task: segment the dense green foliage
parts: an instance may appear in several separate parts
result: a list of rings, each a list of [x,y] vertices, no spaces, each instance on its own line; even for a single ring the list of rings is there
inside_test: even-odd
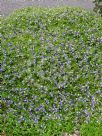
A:
[[[102,0],[96,0],[92,1],[95,3],[94,11],[98,13],[102,16]]]
[[[78,8],[61,7],[57,8],[42,8],[28,8],[17,11],[10,16],[2,20],[2,23],[0,29],[1,34],[0,35],[1,43],[0,48],[1,52],[0,63],[0,73],[1,71],[0,79],[1,83],[0,88],[0,132],[5,131],[8,136],[56,136],[60,135],[65,132],[72,133],[77,129],[79,129],[82,136],[95,130],[96,132],[96,136],[101,136],[102,112],[102,18],[96,15],[95,13],[86,11]],[[91,130],[89,126],[95,126]],[[95,125],[99,128],[97,130]]]

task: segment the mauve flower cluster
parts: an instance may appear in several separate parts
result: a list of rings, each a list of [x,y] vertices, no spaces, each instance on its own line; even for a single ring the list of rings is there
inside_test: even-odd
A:
[[[73,116],[73,122],[77,124],[78,123],[91,121],[91,117],[97,117],[98,121],[102,120],[102,20],[96,16],[92,13],[89,13],[83,10],[67,8],[63,9],[58,8],[55,13],[54,9],[44,10],[40,13],[35,13],[33,9],[27,12],[25,8],[23,13],[15,15],[15,14],[11,16],[12,20],[11,21],[9,16],[3,23],[1,29],[1,58],[0,69],[1,75],[0,104],[1,112],[2,116],[5,116],[5,119],[9,118],[9,114],[13,114],[15,118],[20,124],[29,122],[33,124],[36,124],[42,121],[46,121],[50,119],[54,119],[65,120],[68,116]],[[45,127],[44,123],[41,127]]]

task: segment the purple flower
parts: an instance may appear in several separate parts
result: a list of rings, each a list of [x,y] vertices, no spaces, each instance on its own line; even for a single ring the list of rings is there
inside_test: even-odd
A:
[[[0,104],[0,110],[2,108],[2,104]]]
[[[28,100],[26,99],[24,99],[23,102],[28,102]]]
[[[3,72],[3,70],[4,69],[0,68],[0,72]]]
[[[85,116],[86,114],[87,119],[89,119],[91,114],[86,110],[84,110]]]
[[[92,110],[95,106],[96,101],[95,103],[95,97],[93,95],[92,100]]]
[[[8,46],[11,46],[13,44],[9,43],[8,42]]]
[[[34,121],[34,123],[38,123],[38,119],[35,118]]]

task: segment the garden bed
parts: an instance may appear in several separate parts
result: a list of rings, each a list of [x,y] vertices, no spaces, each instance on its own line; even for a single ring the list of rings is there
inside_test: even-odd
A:
[[[16,12],[4,19],[1,19],[0,35],[1,41],[1,57],[0,70],[1,74],[0,81],[1,79],[0,94],[0,132],[4,131],[8,136],[60,136],[64,133],[73,134],[76,130],[80,131],[81,136],[101,136],[102,124],[102,18],[94,13],[89,11],[84,10],[79,8],[59,7],[55,8],[46,8],[36,7],[32,8],[31,7],[20,10],[16,11]]]

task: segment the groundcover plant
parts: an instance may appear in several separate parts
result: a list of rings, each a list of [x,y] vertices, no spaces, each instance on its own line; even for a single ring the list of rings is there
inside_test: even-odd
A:
[[[74,133],[75,130],[79,130],[82,136],[102,136],[101,129],[102,131],[102,18],[92,12],[90,12],[77,8],[64,7],[50,8],[32,7],[34,8],[28,7],[29,8],[22,9],[15,12],[11,15],[4,19],[1,19],[0,36],[0,42],[1,40],[0,49],[1,50],[0,57],[0,82],[1,80],[0,89],[0,132],[3,133],[3,131],[8,136],[61,136],[65,132],[70,133]]]

